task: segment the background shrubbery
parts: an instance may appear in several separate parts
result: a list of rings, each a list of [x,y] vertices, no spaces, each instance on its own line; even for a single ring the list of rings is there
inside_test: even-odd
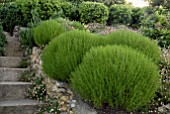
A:
[[[155,40],[159,42],[158,43],[161,47],[165,47],[169,46],[170,42],[170,21],[168,20],[168,16],[163,14],[160,14],[159,11],[155,11],[154,13],[147,15],[149,14],[145,14],[145,18],[146,17],[142,22],[141,31],[144,35],[149,37],[150,38]]]
[[[91,49],[88,53],[84,56],[83,61],[76,70],[72,74],[71,80],[74,90],[86,100],[89,100],[95,107],[100,108],[105,104],[107,104],[113,108],[121,108],[127,111],[133,111],[145,105],[150,102],[150,100],[154,97],[155,93],[158,88],[159,77],[157,67],[153,62],[149,60],[142,54],[132,49],[127,47],[117,46],[109,46],[105,47],[100,47]]]
[[[100,23],[105,23],[108,18],[108,16],[109,12],[107,7],[103,4],[102,3],[90,2],[84,2],[79,5],[80,21],[83,23],[91,23],[95,22]]]

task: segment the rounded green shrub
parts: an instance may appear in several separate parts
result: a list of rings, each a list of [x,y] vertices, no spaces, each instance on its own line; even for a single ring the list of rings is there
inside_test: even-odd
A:
[[[80,21],[83,23],[87,23],[85,24],[90,23],[96,22],[99,23],[105,23],[108,18],[109,13],[108,9],[109,8],[102,3],[92,2],[84,2],[79,5]]]
[[[72,31],[66,32],[62,34],[58,37],[52,40],[45,48],[42,55],[43,69],[44,72],[50,77],[55,79],[64,81],[68,81],[70,73],[81,63],[83,56],[86,52],[87,51],[93,46],[99,45],[99,40],[97,40],[98,38],[90,33],[84,31],[74,30]]]
[[[119,30],[117,31],[107,35],[104,40],[105,40],[107,44],[114,45],[112,44],[122,45],[126,45],[132,48],[142,52],[143,53],[153,60],[156,63],[158,63],[160,59],[160,55],[161,53],[159,48],[155,42],[153,42],[148,38],[136,32],[134,32],[126,30]]]
[[[130,6],[124,5],[120,5],[114,4],[116,5],[112,5],[110,8],[109,19],[108,18],[107,23],[110,25],[121,24],[130,25],[131,21],[131,12],[132,14],[131,8],[128,7]]]
[[[55,37],[59,35],[65,31],[64,27],[60,24],[58,23],[54,20],[49,20],[45,21],[42,21],[38,26],[33,29],[33,37],[35,42],[38,46],[42,46],[43,45],[48,44],[49,41]]]
[[[157,89],[159,85],[159,74],[157,66],[151,61],[145,57],[145,55],[131,48],[120,46],[114,45],[116,46],[110,46],[93,48],[85,55],[82,62],[76,70],[72,73],[71,78],[72,86],[75,91],[82,97],[86,100],[90,101],[96,108],[101,108],[103,104],[107,104],[113,108],[122,108],[128,111],[133,111],[138,109],[150,102],[154,96]]]

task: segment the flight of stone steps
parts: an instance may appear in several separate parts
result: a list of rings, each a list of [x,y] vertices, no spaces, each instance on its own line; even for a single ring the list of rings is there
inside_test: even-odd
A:
[[[14,37],[10,37],[7,33],[5,33],[7,40],[7,44],[5,50],[5,56],[1,56],[0,59],[0,114],[34,114],[37,109],[43,104],[35,100],[27,99],[25,93],[29,86],[31,86],[31,83],[29,82],[23,82],[19,81],[19,78],[22,73],[29,70],[28,68],[17,68],[17,67],[19,63],[22,59],[22,51],[20,50],[19,41],[19,40]]]

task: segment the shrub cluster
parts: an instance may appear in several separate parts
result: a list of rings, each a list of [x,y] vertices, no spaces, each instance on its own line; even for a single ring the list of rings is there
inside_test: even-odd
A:
[[[59,35],[65,31],[64,27],[60,24],[53,20],[45,20],[47,21],[43,21],[39,24],[41,25],[39,25],[33,29],[33,36],[35,43],[39,46],[43,46],[41,45],[49,44],[47,43],[55,37]]]
[[[83,23],[91,23],[95,22],[100,23],[106,23],[106,21],[108,18],[109,10],[108,12],[108,7],[101,3],[91,2],[84,2],[79,5],[80,21]]]
[[[157,65],[156,65],[151,61],[146,58],[145,55],[127,47],[118,46],[114,46],[100,47],[91,49],[84,57],[82,62],[76,70],[72,75],[71,79],[72,85],[75,91],[85,99],[90,101],[96,108],[101,108],[104,103],[106,103],[113,108],[122,108],[127,110],[125,111],[133,111],[147,104],[153,98],[158,87],[159,73],[157,69]]]
[[[77,30],[66,32],[55,38],[47,45],[43,51],[42,56],[43,70],[48,76],[57,80],[64,81],[71,81],[74,90],[81,96],[85,99],[92,103],[95,107],[100,108],[105,104],[107,104],[113,108],[121,108],[127,111],[132,111],[137,110],[149,103],[153,98],[158,87],[159,75],[157,64],[159,60],[160,51],[156,44],[155,44],[145,37],[140,34],[128,31],[118,31],[107,36],[103,37],[83,31]]]
[[[43,61],[43,69],[50,77],[64,81],[65,81],[69,80],[69,76],[72,71],[80,64],[85,53],[85,52],[89,51],[91,47],[99,46],[104,45],[102,46],[111,45],[124,45],[128,46],[145,54],[146,56],[147,57],[151,59],[156,63],[159,61],[160,55],[160,51],[156,44],[155,44],[148,39],[139,34],[133,32],[127,31],[118,31],[102,38],[102,37],[95,35],[93,35],[84,31],[82,31],[74,30],[63,34],[51,41],[49,45],[45,47],[44,51],[42,55]]]

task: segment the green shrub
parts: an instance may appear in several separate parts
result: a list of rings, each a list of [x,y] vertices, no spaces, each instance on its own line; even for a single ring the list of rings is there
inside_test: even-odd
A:
[[[62,9],[65,16],[67,18],[71,20],[77,20],[78,17],[79,19],[79,14],[78,9],[75,5],[70,2],[63,2],[62,5]]]
[[[105,23],[108,18],[109,10],[108,12],[108,7],[101,3],[91,2],[84,2],[79,5],[80,21],[83,23],[87,23],[85,24],[90,23],[96,22],[99,23]]]
[[[6,42],[6,38],[3,32],[3,28],[0,22],[0,56],[4,55],[4,47]]]
[[[114,4],[116,5],[112,5],[110,8],[109,18],[107,22],[109,25],[121,24],[130,25],[131,21],[131,12],[132,14],[131,8],[128,7],[130,6],[124,5],[120,5]]]
[[[46,20],[48,21],[43,21],[39,24],[41,25],[39,25],[33,29],[33,37],[35,42],[38,46],[42,46],[43,45],[48,44],[49,41],[55,37],[59,35],[65,31],[63,26],[55,21],[53,20]]]
[[[61,10],[61,3],[57,0],[40,0],[39,3],[39,7],[37,8],[38,14],[39,12],[40,17],[42,20],[46,20],[50,18],[54,13],[55,11],[58,12]]]
[[[81,63],[82,58],[86,51],[91,50],[89,49],[93,46],[99,45],[98,38],[90,33],[84,31],[74,30],[62,34],[58,37],[51,41],[45,48],[42,55],[43,67],[43,71],[49,76],[55,79],[64,81],[68,81],[70,73],[73,71],[74,71],[75,67]]]
[[[143,53],[149,57],[156,63],[158,63],[160,59],[160,55],[161,53],[159,48],[156,43],[152,42],[149,38],[145,37],[142,35],[136,32],[129,31],[125,30],[121,30],[114,32],[110,34],[108,34],[105,38],[107,39],[105,39],[107,43],[113,45],[113,44],[122,45],[126,45],[132,48],[142,52]]]
[[[23,18],[21,13],[20,6],[19,6],[14,2],[9,2],[11,3],[7,3],[1,6],[0,9],[0,19],[2,23],[3,29],[8,32],[10,32],[11,35],[13,35],[13,30],[16,25],[20,25],[20,22],[21,24]]]
[[[105,47],[100,47],[91,49],[84,57],[82,62],[76,70],[72,73],[71,80],[73,88],[76,92],[86,100],[89,100],[96,108],[101,108],[103,104],[107,104],[113,108],[122,108],[128,111],[133,111],[147,104],[151,101],[154,96],[157,89],[158,89],[159,75],[158,69],[156,65],[151,61],[147,59],[144,55],[132,49],[127,47],[117,46],[109,46]]]

